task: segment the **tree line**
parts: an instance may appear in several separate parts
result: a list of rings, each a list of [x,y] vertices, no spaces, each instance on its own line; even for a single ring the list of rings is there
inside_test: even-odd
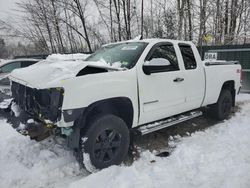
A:
[[[154,37],[184,40],[189,40],[195,42],[198,46],[207,45],[242,44],[250,42],[250,0],[23,0],[17,4],[22,14],[19,27],[13,26],[15,31],[13,35],[17,35],[23,37],[33,43],[36,48],[41,52],[46,53],[71,53],[87,51],[92,52],[99,48],[102,44],[125,40],[129,40],[139,35],[145,38],[150,38]],[[5,24],[0,22],[0,30],[6,29]]]

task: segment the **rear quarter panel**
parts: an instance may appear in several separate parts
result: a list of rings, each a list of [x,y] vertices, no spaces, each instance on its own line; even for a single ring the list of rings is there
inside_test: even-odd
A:
[[[237,65],[234,64],[230,65],[216,65],[206,66],[204,65],[206,77],[206,89],[205,96],[203,104],[203,106],[216,103],[219,97],[223,84],[228,81],[234,81],[235,89],[237,94],[238,91],[241,86],[240,79],[240,74],[239,70],[241,69],[241,65]]]

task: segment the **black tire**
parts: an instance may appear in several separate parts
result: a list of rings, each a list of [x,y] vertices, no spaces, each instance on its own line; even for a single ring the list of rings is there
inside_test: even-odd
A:
[[[120,165],[127,155],[130,141],[130,137],[128,128],[125,122],[120,118],[114,115],[100,115],[96,117],[89,123],[88,122],[88,126],[87,130],[81,133],[80,146],[82,162],[89,171],[91,171],[84,162],[84,157],[86,153],[87,153],[91,163],[96,169],[102,169],[108,167],[112,165]]]
[[[218,100],[216,104],[214,104],[211,108],[211,112],[214,117],[219,120],[223,120],[228,118],[231,112],[232,107],[233,103],[232,95],[230,91],[228,90],[222,90]]]

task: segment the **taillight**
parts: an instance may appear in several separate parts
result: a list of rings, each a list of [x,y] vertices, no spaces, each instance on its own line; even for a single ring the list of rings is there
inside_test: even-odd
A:
[[[240,73],[240,78],[241,84],[243,80],[243,76],[242,69],[237,69],[237,73]]]

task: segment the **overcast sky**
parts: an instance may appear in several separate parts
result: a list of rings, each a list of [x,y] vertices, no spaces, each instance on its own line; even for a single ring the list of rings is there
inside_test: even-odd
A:
[[[0,19],[4,19],[11,16],[11,14],[14,14],[14,10],[17,8],[15,4],[15,2],[18,2],[18,0],[0,0]]]

